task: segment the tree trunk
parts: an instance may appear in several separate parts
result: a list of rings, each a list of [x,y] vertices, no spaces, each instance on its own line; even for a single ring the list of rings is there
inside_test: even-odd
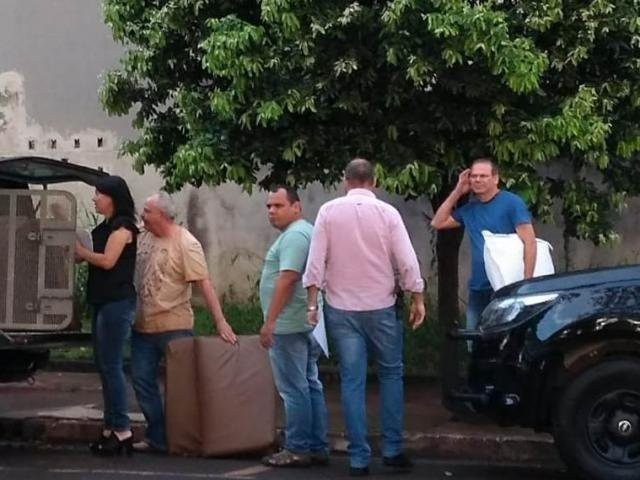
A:
[[[449,406],[447,393],[454,389],[459,383],[460,361],[460,342],[448,338],[448,332],[458,327],[458,322],[460,317],[459,304],[459,274],[458,270],[459,262],[459,250],[464,234],[464,228],[438,231],[436,241],[436,254],[438,282],[438,299],[437,310],[438,320],[443,327],[445,335],[440,354],[440,372],[444,406]],[[430,199],[434,213],[454,186],[444,186],[441,190],[442,194]],[[467,200],[463,198],[462,203]]]
[[[464,233],[463,228],[449,230],[445,230],[437,232],[436,250],[438,281],[438,319],[444,327],[445,333],[458,327],[458,322],[460,315],[458,293],[459,289],[458,262],[459,249]],[[445,404],[447,400],[446,393],[452,390],[457,384],[459,380],[459,342],[449,339],[447,335],[442,345],[440,372]]]

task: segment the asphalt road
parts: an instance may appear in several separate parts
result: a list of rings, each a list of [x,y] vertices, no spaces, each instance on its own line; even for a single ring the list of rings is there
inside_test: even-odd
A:
[[[350,478],[347,473],[348,462],[345,456],[333,456],[330,467],[316,467],[308,469],[273,469],[262,466],[257,458],[230,460],[171,457],[151,454],[137,454],[132,457],[102,458],[93,456],[82,447],[37,447],[30,445],[0,444],[0,479],[5,480],[116,480],[201,480],[218,479],[241,480],[292,480],[296,479],[313,480]],[[535,466],[499,466],[474,463],[430,461],[419,460],[411,474],[391,474],[375,460],[371,467],[371,479],[397,479],[508,480],[572,480],[570,475],[562,471],[556,466],[549,467]]]

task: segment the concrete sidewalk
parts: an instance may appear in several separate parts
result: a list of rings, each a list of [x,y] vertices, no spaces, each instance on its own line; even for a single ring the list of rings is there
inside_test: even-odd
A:
[[[441,406],[439,387],[428,382],[408,381],[405,389],[406,407],[405,433],[407,450],[420,457],[484,461],[546,464],[559,462],[551,436],[543,434],[536,434],[527,429],[497,427],[488,423],[466,423],[453,420],[451,414]],[[37,374],[34,383],[16,383],[0,384],[0,440],[40,441],[48,443],[69,442],[89,442],[97,437],[101,426],[101,391],[98,376],[94,373],[52,372],[42,371]],[[339,381],[332,375],[325,380],[326,394],[329,412],[331,445],[334,451],[345,452],[347,447],[339,399]],[[369,423],[372,446],[378,451],[380,441],[378,417],[378,387],[373,381],[367,394]],[[143,437],[143,419],[130,389],[132,416],[136,438]],[[282,425],[282,411],[278,415],[278,425]]]

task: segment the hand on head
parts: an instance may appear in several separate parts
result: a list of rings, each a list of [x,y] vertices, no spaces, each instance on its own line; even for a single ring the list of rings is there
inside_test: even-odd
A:
[[[456,190],[462,195],[469,193],[471,187],[470,184],[470,177],[471,169],[465,169],[459,174],[458,181],[456,186]]]

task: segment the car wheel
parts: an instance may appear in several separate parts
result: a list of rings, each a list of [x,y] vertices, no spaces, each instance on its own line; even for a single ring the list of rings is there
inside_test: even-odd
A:
[[[582,478],[597,480],[637,480],[640,476],[640,360],[629,358],[607,360],[583,372],[564,389],[553,413],[553,427],[555,441],[561,456],[568,466]]]

